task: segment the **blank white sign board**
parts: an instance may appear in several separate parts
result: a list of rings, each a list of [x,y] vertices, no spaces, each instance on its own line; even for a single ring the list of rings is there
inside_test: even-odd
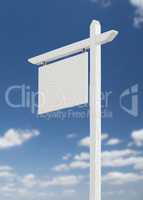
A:
[[[88,54],[89,53],[85,52],[53,63],[51,63],[39,68],[39,73],[38,78],[39,76],[38,85],[39,89],[38,102],[38,114],[42,114],[67,108],[72,107],[83,104],[88,103]]]

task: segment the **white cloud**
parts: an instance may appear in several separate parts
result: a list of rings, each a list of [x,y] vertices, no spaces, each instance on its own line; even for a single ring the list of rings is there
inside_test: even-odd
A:
[[[136,170],[143,171],[143,156],[139,154],[141,154],[141,153],[134,150],[129,149],[125,149],[123,150],[107,151],[102,152],[102,163],[103,167],[114,167],[112,168],[125,167],[131,166]]]
[[[13,168],[9,166],[7,166],[3,165],[5,166],[0,166],[0,171],[9,171],[13,170]]]
[[[14,177],[11,179],[7,179],[7,174],[2,174],[2,180],[0,175],[0,179],[0,190],[0,195],[3,200],[7,197],[11,199],[15,199],[15,197],[18,199],[46,199],[50,197],[58,197],[58,195],[62,195],[64,197],[68,196],[72,196],[75,192],[73,188],[79,184],[80,184],[84,177],[85,176],[75,175],[71,174],[67,175],[48,177],[47,175],[41,176],[37,176],[33,173],[22,176],[16,173]],[[1,169],[4,170],[8,169],[9,171],[7,172],[11,172],[10,168],[2,166]],[[61,193],[59,193],[55,190],[60,189]],[[50,187],[50,191],[46,190]]]
[[[130,3],[135,7],[134,20],[134,25],[137,29],[138,28],[142,27],[143,23],[143,0],[130,0]]]
[[[44,191],[46,192],[40,192],[36,195],[39,197],[38,200],[39,198],[42,199],[40,198],[44,199],[42,198],[46,199],[50,197],[51,199],[51,197],[55,197],[56,195],[56,193],[54,192],[48,192]]]
[[[143,129],[139,129],[141,130],[136,130],[132,132],[131,136],[135,144],[140,147],[141,146],[143,146]]]
[[[130,149],[125,149],[123,150],[107,151],[102,152],[102,165],[105,167],[118,167],[131,166],[131,165],[135,166],[139,159],[143,158],[141,157],[137,157],[138,153],[138,152],[135,151]]]
[[[24,130],[9,129],[9,130],[5,132],[3,136],[0,137],[0,149],[5,149],[10,148],[15,146],[19,146],[23,144],[25,142],[33,138],[34,137],[39,136],[39,134],[40,134],[38,130]]]
[[[83,178],[82,176],[68,175],[66,176],[61,176],[55,177],[50,180],[46,181],[40,181],[39,184],[40,187],[46,187],[55,186],[53,187],[57,186],[55,187],[59,186],[61,187],[62,186],[68,187],[69,186],[73,186],[79,184],[80,182]]]
[[[124,150],[120,150],[104,151],[102,153],[102,165],[103,167],[107,167],[118,168],[130,166],[134,167],[135,170],[143,170],[143,157],[139,155],[141,153],[134,150],[128,149],[122,149]],[[85,169],[89,168],[89,161],[90,157],[89,152],[81,152],[81,153],[74,156],[72,161],[69,163],[56,165],[52,170],[58,172],[62,172],[77,169]]]
[[[72,162],[71,162],[69,166],[71,170],[72,169],[84,169],[89,168],[89,163],[84,161],[74,161]]]
[[[109,183],[114,185],[117,184],[121,185],[119,184],[124,184],[132,182],[142,181],[143,179],[143,175],[135,173],[131,173],[115,172],[111,172],[109,173],[104,176],[103,177],[103,181],[107,181]]]
[[[89,138],[88,136],[84,138],[79,141],[79,145],[82,146],[89,147],[90,145],[90,136]]]
[[[64,196],[71,196],[77,192],[73,189],[66,189],[68,190],[64,190],[62,194]]]
[[[66,164],[60,164],[52,168],[53,171],[60,172],[67,171],[75,169],[84,169],[89,168],[89,162],[81,161],[77,161],[75,160],[70,163]]]
[[[82,160],[86,161],[84,160],[89,160],[90,156],[89,157],[89,153],[85,152],[81,152],[81,153],[74,156],[74,159],[80,161],[84,161]]]
[[[69,165],[67,164],[58,164],[60,165],[56,165],[56,166],[52,168],[53,171],[60,172],[69,170]]]
[[[81,153],[74,156],[73,161],[72,161],[69,163],[64,164],[60,164],[52,168],[54,169],[51,170],[58,172],[68,171],[74,169],[85,169],[89,168],[89,159],[90,157],[88,152],[81,152]]]
[[[142,160],[143,162],[143,158],[141,157],[130,157],[128,158],[118,158],[113,160],[112,163],[109,163],[109,159],[108,161],[103,161],[103,166],[106,167],[104,166],[109,167],[115,167],[113,168],[117,167],[121,167],[132,166],[136,169],[137,169],[141,168],[139,166],[139,162],[140,164]]]
[[[125,195],[126,191],[123,189],[116,189],[118,190],[113,190],[109,191],[111,190],[105,191],[102,192],[104,197],[107,198],[107,196],[110,196],[110,199],[112,195],[113,197],[116,193],[116,198],[118,196]]]
[[[134,165],[134,169],[138,170],[143,171],[143,157],[140,157],[136,158],[136,161]]]
[[[103,152],[102,153],[103,158],[114,159],[120,157],[124,157],[129,156],[136,155],[139,153],[137,151],[129,149],[124,149],[122,150],[105,151]]]
[[[143,0],[130,0],[130,1],[133,5],[138,7],[143,8]]]
[[[73,139],[77,137],[77,134],[73,133],[69,134],[65,137],[68,139]]]
[[[79,141],[79,146],[83,146],[88,147],[90,146],[90,137],[88,136],[83,138]],[[109,135],[107,133],[103,133],[101,137],[102,141],[106,140],[107,138],[108,140]]]
[[[65,155],[61,158],[64,160],[69,160],[70,159],[72,155],[69,153]]]
[[[122,141],[120,139],[116,138],[110,138],[112,139],[108,140],[107,145],[112,145],[110,146],[115,145],[122,143]]]
[[[102,141],[108,139],[109,135],[106,133],[102,134],[101,138],[102,136]]]
[[[2,192],[5,196],[5,192],[8,196],[14,195],[16,192],[17,198],[20,198],[22,196],[27,196],[28,198],[32,197],[32,200],[35,195],[37,196],[46,197],[51,196],[51,193],[45,191],[49,188],[49,187],[54,189],[54,187],[58,187],[64,191],[62,195],[69,196],[73,194],[74,193],[72,187],[76,186],[77,185],[82,181],[84,177],[82,176],[71,175],[67,175],[51,177],[47,178],[46,176],[43,178],[38,177],[33,174],[28,174],[22,177],[17,174],[14,179],[10,182],[8,181],[6,182],[7,179],[3,179],[5,180],[3,185],[0,185],[0,195]],[[41,192],[42,190],[42,194]]]
[[[9,177],[7,178],[15,176],[15,174],[11,172],[7,171],[0,171],[0,177]]]
[[[15,174],[13,170],[14,169],[9,166],[0,166],[0,177],[7,178],[9,178],[15,176]]]
[[[4,185],[3,188],[2,186],[0,190],[3,192],[9,193],[14,192],[16,192],[16,188],[12,187],[15,185],[11,184],[6,184],[8,185]]]
[[[25,176],[24,176],[21,181],[22,181],[22,182],[26,187],[30,188],[36,185],[37,181],[36,183],[36,178],[34,174],[29,174]]]
[[[21,195],[28,194],[29,192],[36,191],[39,193],[41,191],[38,189],[46,189],[50,187],[63,187],[63,189],[66,189],[66,187],[76,186],[78,184],[82,181],[84,177],[83,176],[75,175],[66,175],[60,176],[46,177],[38,177],[34,174],[28,174],[24,176],[19,176],[21,175],[16,174],[14,179],[13,179],[9,182],[8,180],[6,183],[6,177],[4,177],[5,179],[3,180],[5,180],[4,184],[0,186],[0,191],[10,193],[8,194],[16,192]],[[68,191],[67,192],[68,194]]]
[[[112,2],[112,0],[89,0],[92,2],[98,4],[104,8],[111,6]]]

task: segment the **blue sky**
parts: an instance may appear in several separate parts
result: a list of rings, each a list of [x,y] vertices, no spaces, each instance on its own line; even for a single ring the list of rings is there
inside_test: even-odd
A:
[[[63,118],[59,117],[60,113],[56,116],[52,115],[45,117],[37,117],[36,112],[32,113],[31,108],[24,107],[14,108],[10,107],[5,98],[6,93],[10,87],[14,86],[26,88],[26,91],[37,92],[37,86],[38,68],[27,62],[29,57],[57,48],[88,37],[89,33],[89,26],[92,19],[100,20],[102,24],[102,31],[106,31],[112,29],[117,29],[120,33],[118,37],[114,42],[103,47],[102,52],[102,90],[104,95],[110,93],[109,99],[103,99],[103,112],[107,114],[102,118],[103,166],[103,187],[102,191],[103,199],[132,200],[140,200],[143,194],[142,190],[143,176],[143,129],[142,120],[143,114],[142,103],[142,75],[143,71],[142,67],[143,61],[142,57],[143,47],[143,0],[111,0],[107,1],[99,0],[77,0],[70,1],[62,0],[20,1],[16,0],[10,1],[5,0],[0,2],[0,66],[1,70],[0,77],[0,175],[0,195],[3,200],[38,200],[81,199],[85,200],[88,199],[89,187],[89,181],[88,177],[89,167],[89,120],[87,116],[88,111],[88,107],[78,107],[72,109],[72,113],[82,113],[86,116],[82,118],[72,116],[68,117],[69,110],[65,110]],[[11,102],[19,105],[21,98],[20,88],[11,93],[10,98]],[[124,92],[128,93],[135,88],[134,98],[130,95],[123,96]],[[123,101],[120,106],[120,99]]]

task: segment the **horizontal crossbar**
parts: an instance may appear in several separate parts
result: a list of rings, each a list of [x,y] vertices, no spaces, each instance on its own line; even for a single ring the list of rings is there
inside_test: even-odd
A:
[[[50,62],[64,57],[69,56],[76,53],[80,52],[84,49],[86,50],[90,48],[90,38],[88,38],[81,41],[77,42],[76,42],[72,44],[59,48],[55,50],[50,51],[46,53],[33,57],[29,59],[28,58],[28,63],[29,62],[36,65],[42,65],[42,64]],[[102,45],[106,43],[110,42],[117,36],[118,32],[119,31],[112,30],[107,32],[106,32],[96,36],[95,39],[95,45]]]

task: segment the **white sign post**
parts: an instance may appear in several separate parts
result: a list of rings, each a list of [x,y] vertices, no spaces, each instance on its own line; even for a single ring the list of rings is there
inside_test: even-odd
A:
[[[50,87],[49,89],[50,93],[45,94],[46,98],[45,106],[40,105],[39,114],[42,114],[50,111],[51,112],[59,109],[71,107],[88,102],[87,93],[88,83],[87,79],[88,73],[86,66],[88,62],[85,58],[89,58],[86,55],[80,56],[81,53],[86,50],[90,50],[90,89],[89,93],[90,95],[89,99],[90,117],[90,200],[101,200],[101,45],[105,44],[112,41],[116,37],[118,33],[117,31],[113,30],[103,33],[101,33],[101,26],[99,21],[93,20],[90,26],[90,37],[86,39],[46,53],[29,59],[30,63],[43,66],[39,72],[40,78],[39,89],[45,92],[48,83],[48,79],[53,82],[54,86],[51,91]],[[63,91],[61,98],[64,97],[63,103],[56,98],[54,91],[54,87],[56,92],[58,87]],[[64,79],[65,73],[63,75],[63,71],[67,73],[67,77],[69,75],[76,74],[75,79],[75,84],[71,84],[71,78]],[[76,56],[75,55],[73,60],[64,57],[70,56],[72,57],[76,52],[80,54]],[[63,81],[68,81],[69,91],[63,86],[66,85]],[[72,65],[76,64],[81,66],[72,70],[71,71]],[[74,89],[78,96],[77,100],[73,99],[74,93]],[[61,66],[60,64],[61,61],[56,61],[59,59],[65,59]],[[48,63],[55,60],[55,65],[50,64]],[[65,69],[70,66],[69,70]],[[50,72],[49,78],[47,77]],[[80,78],[80,84],[78,81]],[[82,62],[86,62],[86,64]]]
[[[99,22],[95,21],[94,20],[91,24],[90,29],[90,77],[90,106],[89,104],[90,112],[90,196],[90,200],[101,200],[101,45],[95,45],[96,43],[96,36],[100,35],[101,33],[101,26]]]

